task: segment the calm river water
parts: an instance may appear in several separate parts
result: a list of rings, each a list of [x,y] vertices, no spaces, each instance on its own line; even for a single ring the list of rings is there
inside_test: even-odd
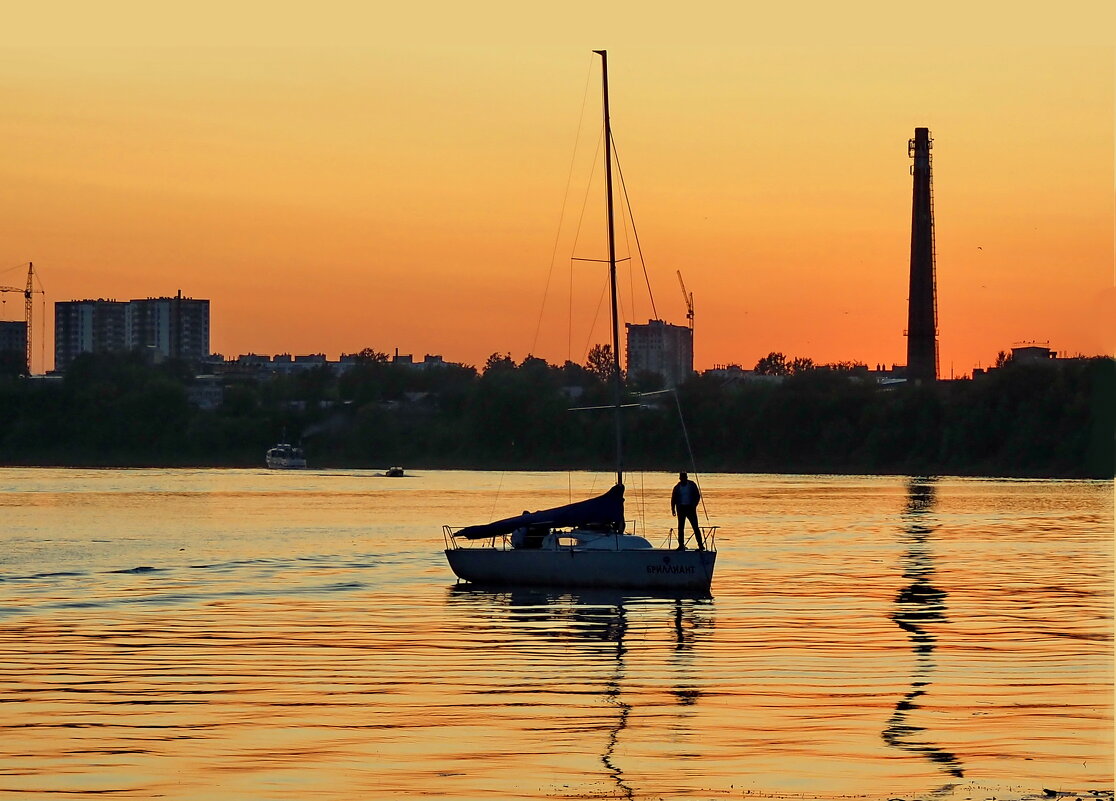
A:
[[[1113,786],[1113,489],[1110,482],[719,475],[700,477],[721,550],[711,598],[664,598],[589,592],[487,592],[456,587],[442,552],[441,524],[462,525],[552,505],[608,488],[606,474],[431,472],[396,480],[361,471],[111,470],[0,469],[0,799],[459,799],[953,798],[978,800],[1044,797],[1044,789],[1110,799]],[[631,475],[628,510],[657,542],[668,529],[670,474]]]

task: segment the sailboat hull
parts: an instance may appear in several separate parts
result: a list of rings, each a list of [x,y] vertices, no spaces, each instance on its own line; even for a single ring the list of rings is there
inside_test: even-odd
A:
[[[571,549],[547,550],[472,548],[446,549],[446,556],[453,571],[462,580],[480,585],[676,590],[709,590],[717,557],[715,551],[649,549],[636,551],[582,550]]]

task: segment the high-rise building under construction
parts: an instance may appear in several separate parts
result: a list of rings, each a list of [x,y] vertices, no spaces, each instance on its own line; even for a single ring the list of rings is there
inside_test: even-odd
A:
[[[913,381],[935,381],[938,375],[936,277],[932,176],[931,138],[928,128],[915,128],[915,137],[909,140],[909,154],[913,159],[913,189],[907,346],[907,379]]]

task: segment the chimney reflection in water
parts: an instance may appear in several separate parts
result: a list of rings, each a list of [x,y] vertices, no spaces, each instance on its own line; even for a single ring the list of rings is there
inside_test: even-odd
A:
[[[935,635],[925,627],[929,624],[947,622],[945,600],[947,593],[933,586],[931,582],[934,572],[931,550],[931,537],[934,531],[935,478],[910,478],[908,486],[907,507],[902,517],[904,522],[902,540],[906,548],[903,558],[904,578],[910,582],[897,595],[892,619],[906,632],[912,645],[915,661],[910,690],[897,704],[882,735],[884,741],[890,746],[924,756],[950,776],[963,777],[962,765],[954,754],[919,737],[926,730],[909,722],[910,713],[920,708],[918,701],[931,683],[929,678],[935,667],[933,655],[936,645]]]

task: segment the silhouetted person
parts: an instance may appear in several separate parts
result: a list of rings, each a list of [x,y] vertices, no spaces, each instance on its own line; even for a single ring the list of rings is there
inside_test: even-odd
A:
[[[704,550],[704,546],[701,531],[698,524],[697,507],[701,497],[700,491],[696,483],[688,479],[687,473],[681,472],[679,476],[679,481],[673,489],[671,497],[671,514],[677,514],[678,524],[678,536],[679,550],[685,550],[684,524],[689,521],[696,537],[697,545],[699,550]]]

